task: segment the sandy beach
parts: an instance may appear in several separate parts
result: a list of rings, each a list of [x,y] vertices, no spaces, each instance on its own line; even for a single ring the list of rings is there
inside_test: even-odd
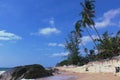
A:
[[[62,70],[58,69],[60,70],[60,74],[54,74],[54,76],[44,78],[34,79],[22,79],[25,80],[120,80],[120,76],[116,76],[115,74],[111,73],[89,73],[77,72],[73,72],[72,68],[71,68],[68,70],[70,71],[65,71],[65,69],[67,70],[69,68],[63,68],[61,66]],[[71,72],[70,70],[71,69]]]
[[[56,75],[51,77],[38,79],[36,80],[120,80],[120,77],[118,76],[113,75],[115,74],[109,73],[82,73],[68,72],[64,72],[64,73]]]
[[[85,73],[77,73],[79,74],[75,74],[73,75],[77,75],[77,79],[75,80],[120,80],[120,77],[116,76],[111,73],[91,73],[93,74]]]

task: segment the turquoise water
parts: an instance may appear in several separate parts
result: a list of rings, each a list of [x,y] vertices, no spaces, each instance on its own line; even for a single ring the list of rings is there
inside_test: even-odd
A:
[[[10,68],[0,68],[0,71],[6,71],[12,69]]]

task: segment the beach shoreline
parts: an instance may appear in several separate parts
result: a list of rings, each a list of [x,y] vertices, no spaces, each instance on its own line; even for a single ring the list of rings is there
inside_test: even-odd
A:
[[[55,72],[54,76],[51,76],[37,79],[31,79],[34,80],[120,80],[120,77],[115,75],[116,74],[110,73],[89,73],[75,72],[72,71],[72,69],[71,67],[71,71],[61,70],[59,68],[60,73],[56,74]],[[65,68],[63,69],[67,69],[69,68]],[[30,79],[26,79],[24,80],[28,80]]]
[[[118,75],[119,73],[118,74],[110,72],[93,72],[85,71],[85,67],[84,69],[82,65],[82,67],[73,67],[67,66],[69,67],[56,67],[56,69],[57,69],[61,72],[63,73],[61,74],[65,74],[67,77],[67,75],[70,76],[75,76],[76,79],[73,80],[120,80],[120,76]]]
[[[53,76],[44,78],[36,79],[37,80],[120,80],[120,77],[115,75],[111,73],[81,73],[69,71],[62,71],[62,73],[61,74],[57,74]]]

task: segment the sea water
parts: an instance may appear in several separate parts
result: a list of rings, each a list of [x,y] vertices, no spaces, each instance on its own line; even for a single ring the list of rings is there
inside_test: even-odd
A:
[[[12,68],[0,68],[0,71],[6,71]]]
[[[0,75],[4,73],[6,71],[12,68],[0,68]]]

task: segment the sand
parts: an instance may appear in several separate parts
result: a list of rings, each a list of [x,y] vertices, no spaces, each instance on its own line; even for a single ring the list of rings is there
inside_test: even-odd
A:
[[[77,74],[77,79],[75,80],[120,80],[120,77],[116,76],[111,73],[103,73],[105,74],[101,73],[91,73],[93,74],[86,73],[82,73],[80,74],[81,73]]]
[[[120,80],[120,77],[115,75],[111,73],[82,73],[68,72],[63,72],[60,74],[58,74],[52,77],[42,78],[36,80]]]
[[[94,71],[85,71],[85,67],[84,66],[80,67],[76,67],[72,66],[74,67],[55,67],[64,73],[61,74],[64,75],[68,76],[66,75],[71,76],[69,75],[74,76],[75,79],[72,80],[120,80],[120,76],[110,71],[111,72],[106,71],[108,72],[105,71],[105,72],[96,71],[98,72]],[[95,69],[94,67],[92,70]],[[65,79],[68,80],[70,79]],[[119,72],[118,74],[120,74]],[[65,80],[64,78],[63,80]]]
[[[39,80],[77,80],[77,76],[69,72],[63,72],[60,74],[54,74],[54,76],[44,78],[36,79]]]
[[[120,76],[116,76],[115,74],[111,73],[84,73],[77,71],[78,72],[73,72],[72,67],[71,69],[70,67],[69,71],[65,71],[65,67],[63,72],[63,69],[60,74],[55,74],[55,76],[48,77],[44,78],[36,79],[35,80],[120,80]],[[30,79],[26,79],[24,80],[28,80]],[[70,72],[70,68],[71,70]],[[31,79],[33,80],[35,79]]]

